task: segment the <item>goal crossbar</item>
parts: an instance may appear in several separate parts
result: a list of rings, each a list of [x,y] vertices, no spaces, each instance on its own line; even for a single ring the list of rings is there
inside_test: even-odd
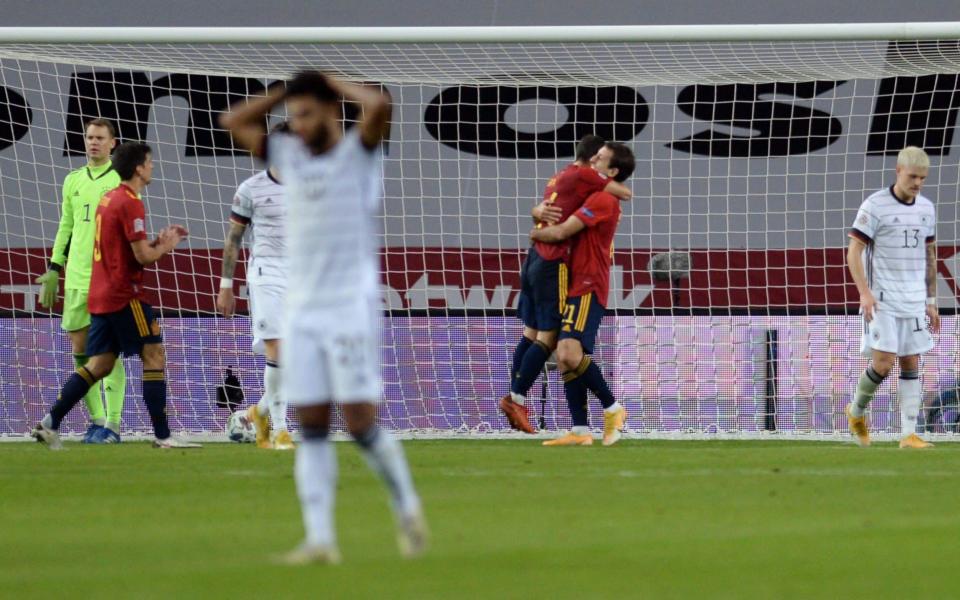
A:
[[[615,42],[694,42],[866,40],[926,40],[960,38],[960,22],[912,22],[904,23],[669,25],[580,26],[576,28],[555,26],[425,27],[0,27],[0,43],[88,43],[92,44],[167,43],[251,44],[264,43],[311,44],[362,43],[568,43]]]

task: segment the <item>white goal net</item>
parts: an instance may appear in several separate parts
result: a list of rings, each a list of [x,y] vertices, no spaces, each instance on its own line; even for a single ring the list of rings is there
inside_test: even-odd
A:
[[[440,434],[501,433],[509,430],[495,403],[509,388],[511,355],[522,329],[514,314],[532,207],[550,176],[571,160],[576,140],[589,132],[630,145],[638,160],[616,239],[611,292],[594,354],[615,394],[629,408],[628,430],[641,435],[754,436],[768,432],[829,437],[847,433],[843,407],[865,362],[859,355],[858,296],[844,264],[848,230],[864,197],[891,184],[896,153],[907,144],[922,146],[933,160],[925,191],[938,210],[939,297],[944,317],[936,348],[923,359],[924,408],[920,426],[933,433],[954,434],[960,414],[957,404],[957,197],[960,190],[960,144],[955,136],[960,99],[960,26],[906,28],[744,29],[740,40],[733,28],[675,29],[673,38],[662,28],[589,28],[588,36],[553,30],[459,31],[364,31],[290,30],[256,31],[124,30],[0,31],[0,436],[20,436],[47,410],[72,366],[69,340],[60,327],[60,308],[41,310],[34,279],[44,272],[59,221],[61,184],[68,171],[83,165],[82,122],[98,116],[114,121],[122,140],[144,140],[154,148],[154,180],[144,193],[150,231],[172,222],[190,229],[189,243],[147,271],[152,303],[162,311],[171,420],[175,428],[203,434],[222,431],[229,410],[216,402],[228,366],[238,374],[247,402],[256,401],[262,388],[262,357],[252,354],[246,303],[232,320],[213,314],[225,224],[237,185],[261,168],[216,125],[219,112],[303,68],[326,70],[354,81],[381,85],[393,99],[393,116],[385,161],[382,260],[385,287],[382,335],[383,395],[381,418],[396,430]],[[531,391],[533,416],[549,431],[570,426],[559,374],[551,372]],[[150,431],[140,394],[140,365],[129,362],[124,428],[129,434]],[[893,376],[872,402],[872,426],[879,434],[900,432]],[[673,252],[680,269],[651,268],[655,256]],[[86,416],[77,408],[64,425],[70,432],[84,429]],[[600,425],[599,405],[592,403],[592,423]]]

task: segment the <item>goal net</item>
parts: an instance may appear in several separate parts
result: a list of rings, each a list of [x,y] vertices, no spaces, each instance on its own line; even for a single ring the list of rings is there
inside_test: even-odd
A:
[[[149,296],[161,312],[168,359],[169,414],[175,429],[212,435],[222,431],[229,411],[216,402],[228,366],[238,375],[248,404],[261,395],[263,360],[251,352],[250,319],[241,298],[239,316],[227,320],[213,314],[225,225],[236,186],[261,168],[216,125],[226,107],[303,68],[324,70],[354,81],[384,86],[394,110],[386,152],[381,226],[385,313],[382,320],[383,420],[397,431],[437,434],[500,434],[509,430],[495,403],[509,389],[511,356],[522,330],[515,314],[521,262],[528,246],[529,214],[549,177],[572,160],[575,142],[588,132],[631,145],[638,163],[616,239],[610,296],[594,354],[614,393],[629,409],[628,431],[638,435],[759,436],[767,432],[825,437],[847,435],[843,408],[866,361],[859,356],[858,296],[844,264],[848,230],[864,197],[891,184],[896,153],[907,144],[922,146],[933,160],[924,191],[938,210],[939,299],[944,317],[936,348],[923,358],[924,429],[949,436],[957,429],[957,249],[958,143],[955,136],[960,97],[960,26],[942,24],[916,27],[628,28],[461,30],[50,30],[0,33],[0,436],[21,436],[48,409],[72,364],[69,341],[60,327],[60,304],[51,312],[39,307],[34,279],[43,273],[58,225],[63,177],[83,164],[82,122],[96,116],[113,120],[122,140],[146,140],[154,149],[154,180],[144,193],[150,232],[180,222],[191,230],[188,243],[148,270]],[[534,386],[529,405],[548,432],[570,426],[559,374],[551,371]],[[888,378],[872,403],[872,427],[879,435],[900,433],[895,377]],[[127,433],[149,432],[137,360],[129,362],[124,428]],[[65,423],[66,431],[82,431],[87,417],[79,407]],[[591,423],[600,426],[599,406],[591,400]]]

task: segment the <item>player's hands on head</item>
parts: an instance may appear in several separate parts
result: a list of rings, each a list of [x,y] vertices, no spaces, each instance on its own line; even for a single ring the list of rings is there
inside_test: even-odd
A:
[[[870,291],[865,292],[867,293],[861,294],[860,303],[861,311],[866,321],[869,322],[873,320],[877,307],[877,303],[876,299]]]
[[[232,287],[227,288],[220,288],[216,303],[217,309],[224,317],[230,318],[233,316],[235,308],[235,297]]]
[[[34,283],[42,285],[39,296],[40,305],[48,309],[55,304],[59,290],[59,273],[55,270],[51,269],[36,279]]]

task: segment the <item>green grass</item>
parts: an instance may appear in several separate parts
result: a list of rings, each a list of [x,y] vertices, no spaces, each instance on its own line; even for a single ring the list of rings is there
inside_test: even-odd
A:
[[[251,597],[410,598],[686,598],[951,597],[956,593],[951,559],[959,540],[960,445],[941,445],[931,451],[907,452],[882,443],[864,451],[849,445],[796,442],[674,442],[628,441],[612,448],[542,448],[537,441],[418,441],[405,444],[433,531],[432,551],[418,562],[398,558],[385,492],[351,444],[339,444],[340,474],[337,520],[344,563],[338,567],[286,568],[270,564],[269,557],[295,545],[303,535],[292,475],[293,454],[259,451],[249,446],[215,444],[198,451],[159,452],[142,443],[100,448],[69,444],[69,452],[53,453],[37,444],[0,444],[0,597],[206,598]]]

